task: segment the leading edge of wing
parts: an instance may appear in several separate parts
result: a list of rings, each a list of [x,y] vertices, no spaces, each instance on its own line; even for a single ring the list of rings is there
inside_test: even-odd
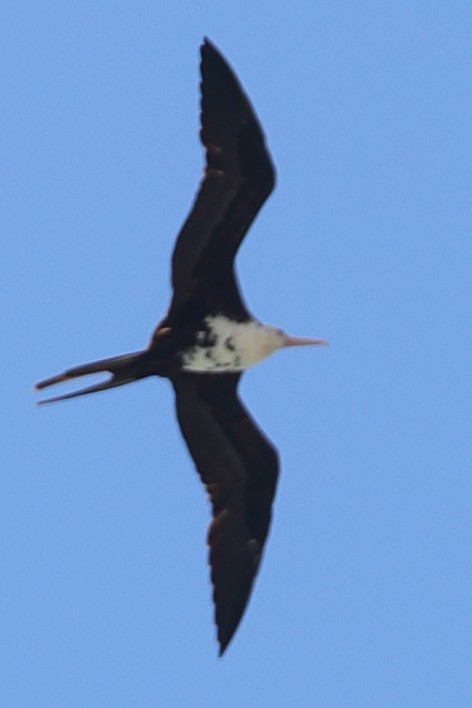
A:
[[[232,262],[243,237],[275,184],[275,172],[258,119],[237,78],[221,54],[206,38],[201,47],[201,94],[200,137],[205,149],[206,162],[204,176],[194,203],[178,237],[172,258],[172,284],[174,288],[173,306],[185,300],[188,292],[194,292],[197,270],[205,266],[204,261],[212,261],[212,252],[217,259],[218,267],[232,272]]]
[[[212,519],[208,533],[209,556],[217,632],[221,655],[229,644],[243,616],[259,566],[270,524],[278,474],[278,457],[276,451],[257,427],[237,397],[236,390],[240,374],[192,374],[179,377],[172,381],[175,390],[177,417],[182,433],[201,479],[207,490],[212,506]]]

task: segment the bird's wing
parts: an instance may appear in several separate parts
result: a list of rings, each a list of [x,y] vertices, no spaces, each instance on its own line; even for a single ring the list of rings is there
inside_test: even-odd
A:
[[[234,256],[246,232],[275,185],[275,173],[258,120],[237,79],[223,57],[209,41],[205,40],[201,47],[201,140],[205,148],[206,160],[204,176],[191,211],[179,234],[172,258],[172,283],[174,290],[170,313],[194,296],[203,283],[216,291],[220,300],[224,299],[224,291],[230,289],[232,297],[239,297],[233,271]]]
[[[173,379],[178,421],[190,453],[211,500],[213,516],[208,532],[209,558],[220,655],[224,652],[238,626],[246,607],[269,529],[278,475],[278,455],[273,447],[257,427],[239,400],[236,391],[240,374],[188,374]]]

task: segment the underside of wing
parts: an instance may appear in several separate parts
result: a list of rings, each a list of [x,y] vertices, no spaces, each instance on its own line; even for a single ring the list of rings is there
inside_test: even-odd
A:
[[[209,554],[217,630],[221,656],[234,634],[247,605],[254,579],[257,573],[270,524],[278,473],[278,459],[276,451],[259,430],[237,397],[236,390],[240,374],[198,374],[179,377],[173,380],[179,425],[199,474],[211,500],[213,517],[208,534]]]
[[[174,290],[171,311],[195,295],[202,283],[218,290],[230,288],[238,295],[233,270],[234,257],[243,237],[275,184],[275,173],[258,120],[236,77],[222,56],[209,41],[205,40],[201,48],[201,140],[205,148],[206,160],[204,177],[190,213],[178,237],[172,260],[172,283]]]

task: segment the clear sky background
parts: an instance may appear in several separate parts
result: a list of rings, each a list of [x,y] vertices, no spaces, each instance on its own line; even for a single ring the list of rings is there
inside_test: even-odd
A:
[[[472,706],[472,397],[471,374],[472,6],[470,2],[197,2],[15,2],[3,4],[1,25],[2,183],[0,285],[2,331],[0,705],[10,708],[215,708]],[[169,383],[152,379],[115,391],[43,409],[36,408],[32,383],[75,364],[143,348],[169,300],[169,259],[176,234],[190,206],[201,174],[202,154],[198,141],[198,47],[205,34],[217,44],[235,68],[259,114],[278,170],[278,186],[245,243],[237,263],[246,299],[259,318],[295,334],[329,339],[330,348],[282,352],[245,375],[241,392],[250,411],[281,451],[282,473],[266,555],[249,609],[224,659],[217,659],[205,546],[209,507],[176,426]]]

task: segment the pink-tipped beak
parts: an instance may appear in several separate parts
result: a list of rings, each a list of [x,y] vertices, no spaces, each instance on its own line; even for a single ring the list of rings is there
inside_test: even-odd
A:
[[[326,340],[318,339],[314,339],[294,337],[285,335],[284,344],[285,347],[298,346],[324,346],[329,344]]]

